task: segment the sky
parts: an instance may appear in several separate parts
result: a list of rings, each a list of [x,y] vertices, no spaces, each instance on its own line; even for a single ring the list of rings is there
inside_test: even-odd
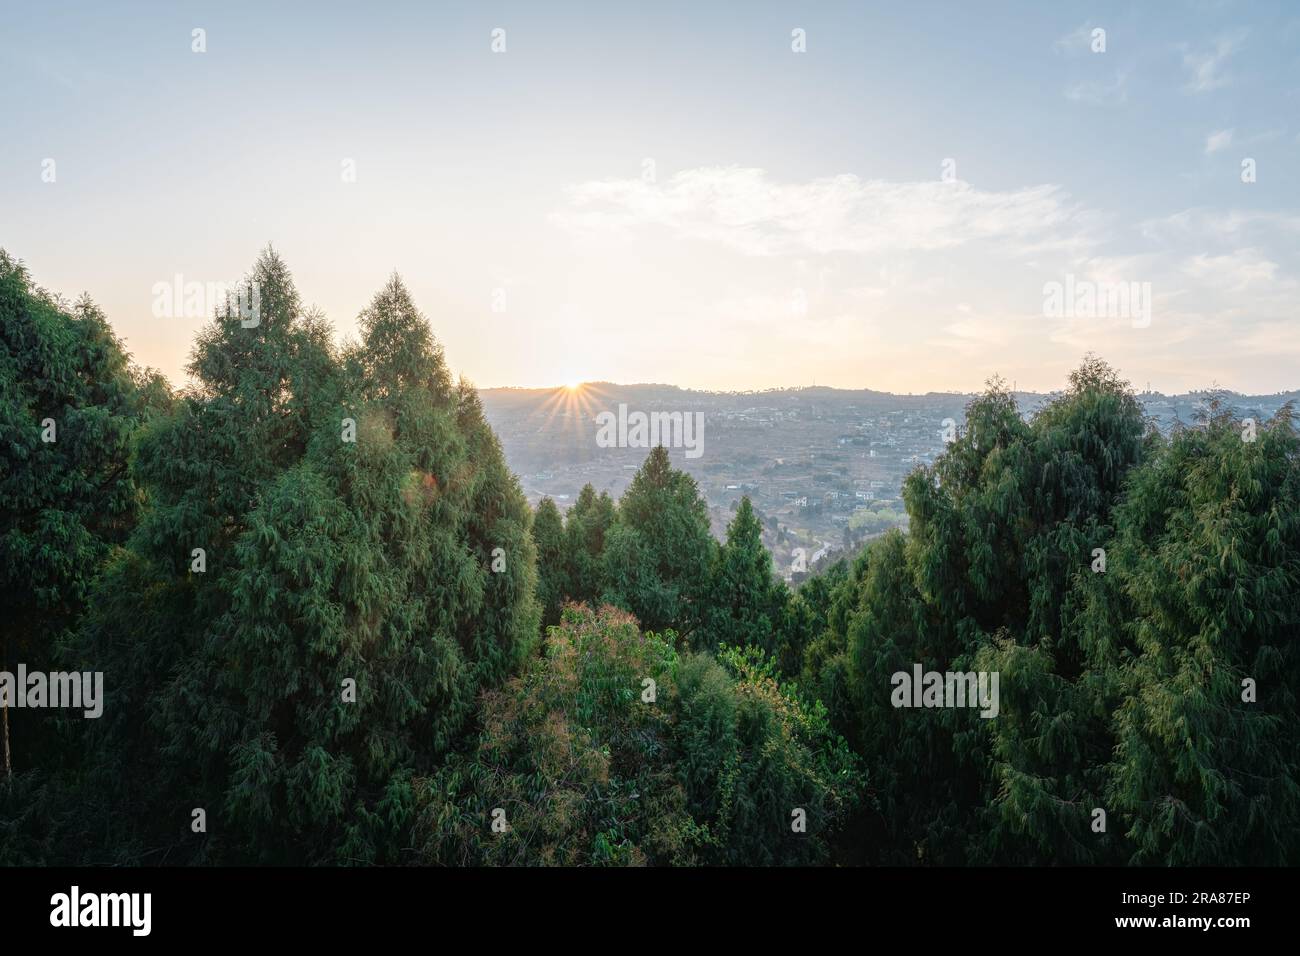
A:
[[[357,313],[397,270],[445,347],[450,367],[480,386],[550,386],[592,379],[738,391],[813,384],[907,392],[976,390],[995,373],[1025,389],[1056,390],[1088,350],[1103,356],[1137,386],[1170,392],[1214,386],[1255,393],[1300,388],[1300,6],[1292,2],[1030,3],[327,3],[3,3],[0,38],[0,246],[24,261],[38,285],[73,299],[85,291],[102,307],[137,362],[163,370],[178,386],[209,302],[166,304],[164,287],[235,282],[270,243],[289,264],[304,302],[326,312],[342,340],[355,334]]]

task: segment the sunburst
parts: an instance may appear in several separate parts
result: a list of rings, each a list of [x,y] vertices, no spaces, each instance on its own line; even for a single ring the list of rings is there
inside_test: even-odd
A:
[[[592,420],[601,407],[602,394],[596,386],[590,383],[574,381],[554,389],[543,405],[543,409],[547,416],[548,426],[558,414],[570,419],[569,424],[574,431],[581,431],[584,422]]]

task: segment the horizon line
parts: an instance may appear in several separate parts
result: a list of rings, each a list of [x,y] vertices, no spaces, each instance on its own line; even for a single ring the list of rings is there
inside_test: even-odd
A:
[[[576,387],[609,386],[616,388],[660,388],[714,395],[759,395],[769,393],[821,390],[831,392],[866,392],[897,397],[922,397],[927,395],[972,396],[982,394],[983,390],[972,391],[957,389],[927,389],[923,391],[898,392],[864,386],[792,385],[750,389],[722,389],[685,386],[664,382],[615,382],[601,379],[580,381]],[[1164,391],[1158,388],[1151,388],[1149,384],[1143,389],[1134,388],[1134,394],[1170,397],[1210,394],[1227,394],[1245,397],[1270,397],[1300,393],[1300,386],[1269,392],[1246,392],[1224,386],[1212,385],[1184,391]],[[537,386],[527,385],[472,385],[477,391],[560,392],[574,390],[567,384]],[[1010,390],[1012,394],[1050,396],[1064,393],[1065,389],[1040,390],[1028,388],[1021,389],[1013,385]]]

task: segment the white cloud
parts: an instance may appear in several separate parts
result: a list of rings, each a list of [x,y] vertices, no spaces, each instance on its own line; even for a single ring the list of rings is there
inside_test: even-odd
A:
[[[1006,314],[985,315],[977,314],[972,310],[959,307],[957,311],[962,313],[962,318],[944,325],[941,330],[942,336],[930,340],[933,344],[959,348],[968,348],[973,345],[1001,348],[1018,341],[1023,337],[1026,328],[1033,329],[1041,317],[1035,316],[1014,316]]]
[[[1195,52],[1183,48],[1183,65],[1190,73],[1185,89],[1197,93],[1206,92],[1230,85],[1233,77],[1226,70],[1227,60],[1242,47],[1246,37],[1246,31],[1242,30],[1230,34],[1226,34],[1216,39],[1212,50]]]
[[[1236,343],[1250,353],[1269,356],[1287,355],[1300,356],[1300,325],[1292,320],[1261,322],[1237,338]]]
[[[1116,71],[1114,82],[1108,83],[1085,81],[1077,82],[1067,87],[1064,95],[1072,101],[1095,105],[1120,104],[1127,102],[1127,87],[1128,73],[1124,71]]]
[[[1291,241],[1288,234],[1300,232],[1300,215],[1260,210],[1217,210],[1196,206],[1168,216],[1142,222],[1139,227],[1143,236],[1153,241],[1170,242],[1190,240],[1238,243],[1245,232],[1253,235],[1281,233],[1277,238],[1282,241]]]
[[[1073,264],[1073,271],[1077,278],[1103,284],[1123,284],[1135,282],[1149,282],[1159,269],[1158,254],[1136,254],[1119,256],[1097,256],[1080,259]]]
[[[674,238],[717,242],[750,256],[937,251],[977,241],[1002,240],[1018,249],[1086,246],[1091,214],[1074,203],[1057,185],[1039,185],[1007,191],[981,190],[965,182],[887,182],[843,174],[800,183],[776,183],[758,168],[708,167],[681,171],[662,184],[633,179],[586,182],[567,189],[569,205],[554,215],[558,222],[574,231],[627,233],[650,227],[666,228]]]
[[[1053,49],[1055,53],[1071,56],[1091,52],[1093,27],[1091,23],[1085,23],[1069,33],[1057,39],[1053,44]]]
[[[1226,148],[1232,144],[1234,133],[1234,129],[1227,129],[1214,132],[1207,138],[1205,149],[1205,153],[1208,155]]]
[[[1253,249],[1241,249],[1229,254],[1215,256],[1202,254],[1194,255],[1183,264],[1181,272],[1220,291],[1239,291],[1255,285],[1273,283],[1277,276],[1278,265]]]

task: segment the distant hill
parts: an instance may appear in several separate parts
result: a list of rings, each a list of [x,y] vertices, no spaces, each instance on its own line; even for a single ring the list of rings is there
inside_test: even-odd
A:
[[[622,384],[595,381],[576,388],[492,388],[480,390],[486,416],[500,438],[507,459],[531,502],[551,496],[564,511],[585,484],[620,497],[649,450],[645,447],[601,447],[597,417],[625,405],[629,413],[689,415],[702,423],[702,440],[692,456],[666,442],[675,466],[691,473],[710,506],[714,535],[721,535],[735,503],[746,495],[769,523],[763,538],[780,566],[793,562],[797,548],[808,553],[854,547],[889,523],[906,521],[899,497],[903,477],[917,467],[932,462],[942,451],[946,426],[960,426],[972,394],[936,392],[909,394],[818,386],[746,392],[704,391],[654,383]],[[1298,402],[1300,390],[1265,396],[1205,390],[1174,395],[1146,391],[1138,394],[1148,416],[1166,432],[1177,423],[1192,424],[1208,400],[1217,394],[1240,415],[1266,420],[1287,402]],[[1022,414],[1029,415],[1060,393],[1015,392]]]

